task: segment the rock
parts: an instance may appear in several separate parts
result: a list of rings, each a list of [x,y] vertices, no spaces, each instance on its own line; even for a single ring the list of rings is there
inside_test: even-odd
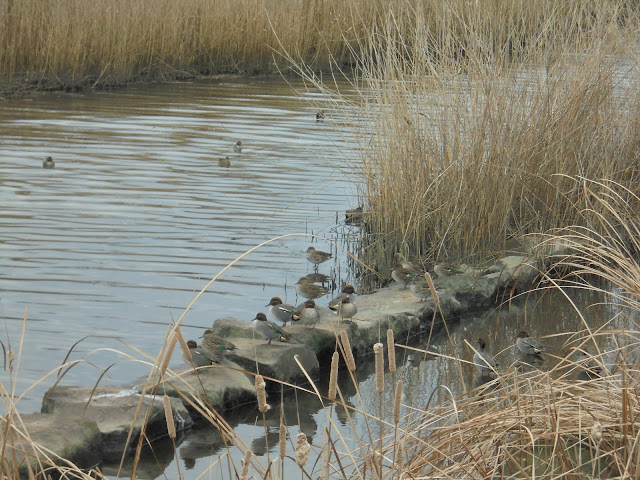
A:
[[[89,469],[99,464],[102,459],[103,451],[102,436],[95,422],[74,416],[34,413],[20,416],[20,420],[16,419],[11,423],[11,433],[3,436],[6,443],[4,458],[11,459],[8,465],[3,466],[3,471],[6,475],[10,470],[10,465],[20,465],[17,475],[21,478],[29,478],[27,466],[25,460],[29,462],[32,470],[38,478],[45,476],[37,473],[43,468],[50,468],[52,464],[68,466],[70,462],[81,469]],[[16,430],[22,432],[43,449],[52,451],[56,455],[49,455],[50,462],[44,454],[36,451]],[[3,416],[0,421],[3,434],[7,432],[7,417]],[[52,474],[50,469],[47,474]]]
[[[145,434],[151,441],[167,435],[167,429],[162,398],[147,395],[136,417],[141,397],[135,390],[121,387],[98,387],[92,392],[93,388],[70,386],[58,386],[49,390],[44,398],[41,411],[63,417],[83,419],[95,422],[102,435],[104,456],[106,459],[119,458],[123,452],[129,454],[134,449],[146,416]],[[193,421],[181,401],[172,398],[171,402],[176,430],[182,430],[191,426]],[[128,444],[126,439],[133,424],[133,430]]]
[[[239,338],[233,340],[237,347],[228,357],[247,370],[260,373],[261,375],[270,377],[290,383],[308,382],[306,378],[294,359],[296,355],[308,374],[312,376],[318,373],[319,364],[315,353],[306,344],[289,342],[279,342],[275,340],[268,346],[266,340],[243,339]]]
[[[232,317],[223,317],[215,320],[212,326],[213,332],[217,335],[226,338],[254,338],[254,333],[252,325],[252,319],[245,321],[236,319]]]
[[[466,275],[455,275],[453,276],[440,278],[434,281],[437,290],[443,289],[451,294],[460,304],[461,310],[468,310],[488,306],[495,300],[498,283],[498,279],[491,277],[473,277]]]
[[[496,265],[499,269],[500,274],[498,279],[500,288],[505,289],[517,288],[519,292],[532,288],[537,277],[540,272],[535,261],[532,257],[528,256],[513,255],[498,259]]]
[[[239,365],[225,358],[216,366],[199,367],[197,374],[189,364],[175,371],[176,375],[160,385],[159,392],[174,397],[180,397],[187,408],[191,412],[196,411],[194,402],[201,401],[209,405],[218,411],[226,411],[244,405],[256,403],[256,394],[253,379],[248,376]],[[180,393],[184,394],[188,399],[181,398]],[[242,339],[238,341],[247,341]]]

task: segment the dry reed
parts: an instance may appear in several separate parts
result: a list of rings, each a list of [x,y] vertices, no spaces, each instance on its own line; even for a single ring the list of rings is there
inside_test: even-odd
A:
[[[360,259],[380,272],[390,272],[395,251],[405,251],[424,259],[482,260],[502,253],[513,240],[522,242],[522,236],[576,223],[575,208],[581,194],[567,177],[578,176],[622,183],[632,191],[640,189],[640,157],[636,154],[640,139],[640,129],[635,127],[640,109],[640,72],[635,46],[640,38],[639,6],[620,2],[546,1],[516,2],[505,0],[472,2],[455,0],[450,2],[400,2],[397,9],[385,15],[383,25],[375,24],[354,50],[359,61],[359,104],[352,127],[361,140],[359,162],[349,166],[361,175],[360,193],[366,213]]]

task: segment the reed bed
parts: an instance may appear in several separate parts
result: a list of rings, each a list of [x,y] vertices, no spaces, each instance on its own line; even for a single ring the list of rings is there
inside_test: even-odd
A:
[[[479,261],[501,253],[524,235],[579,223],[575,215],[581,193],[567,177],[576,176],[618,182],[637,192],[639,185],[637,117],[640,110],[638,59],[638,6],[627,2],[515,2],[509,1],[453,2],[402,2],[399,11],[389,12],[380,24],[371,27],[354,52],[359,69],[354,85],[359,92],[353,124],[360,142],[358,163],[348,166],[361,177],[360,194],[365,211],[361,259],[387,277],[396,251],[431,261]],[[313,81],[312,71],[300,66],[300,72]]]
[[[75,0],[60,2],[21,1],[1,0],[0,7],[3,26],[0,32],[0,77],[12,87],[70,88],[83,85],[100,86],[116,85],[135,80],[163,80],[188,77],[198,74],[217,74],[221,73],[256,74],[287,71],[289,67],[278,53],[283,48],[318,69],[328,69],[332,60],[342,65],[351,63],[350,43],[364,34],[361,25],[375,23],[378,10],[386,3],[378,0],[337,2],[317,0],[158,0],[101,0],[97,1]]]

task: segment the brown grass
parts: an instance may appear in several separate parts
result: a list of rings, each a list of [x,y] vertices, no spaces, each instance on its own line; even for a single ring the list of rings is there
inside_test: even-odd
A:
[[[354,52],[361,68],[355,85],[359,93],[352,124],[360,143],[358,164],[348,166],[362,179],[360,193],[365,209],[361,260],[388,276],[396,251],[427,259],[440,260],[480,261],[504,251],[513,239],[518,240],[526,234],[579,223],[576,213],[581,193],[568,177],[575,176],[619,182],[635,192],[640,187],[638,114],[640,109],[637,45],[639,20],[637,4],[614,2],[550,1],[404,2],[369,31]],[[302,74],[313,81],[311,72],[300,67]],[[315,84],[329,92],[330,85]]]

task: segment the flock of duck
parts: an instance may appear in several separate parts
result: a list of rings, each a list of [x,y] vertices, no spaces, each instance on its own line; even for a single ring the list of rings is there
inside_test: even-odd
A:
[[[296,306],[284,303],[279,296],[272,297],[266,305],[271,321],[263,311],[254,316],[252,327],[257,334],[267,340],[267,344],[271,344],[272,340],[288,341],[290,337],[285,328],[288,323],[305,325],[313,329],[320,320],[320,313],[314,300],[328,294],[329,289],[312,281],[316,279],[322,282],[326,277],[318,272],[318,266],[332,258],[332,254],[318,250],[311,246],[306,250],[306,259],[314,265],[315,274],[300,278],[295,286],[298,294],[306,299],[303,304]],[[225,352],[232,351],[238,348],[231,342],[215,334],[210,328],[204,332],[200,346],[194,339],[187,342],[191,356],[191,360],[195,366],[217,364]],[[406,259],[400,252],[395,255],[396,264],[391,273],[392,278],[406,289],[409,284],[412,292],[422,301],[429,295],[430,290],[426,283],[425,269],[421,269]],[[351,320],[357,313],[357,308],[354,302],[357,293],[352,285],[344,285],[341,293],[328,302],[328,307],[338,315],[341,323]],[[473,357],[473,363],[481,375],[490,375],[496,372],[498,363],[494,356],[486,350],[486,344],[484,338],[478,338],[478,347]],[[537,339],[530,336],[527,331],[523,330],[516,337],[516,346],[521,353],[528,355],[538,355],[545,351],[542,345]],[[444,277],[462,273],[460,269],[447,264],[438,263],[433,266],[433,273],[439,277]]]
[[[290,337],[285,328],[288,323],[300,324],[313,328],[320,320],[320,312],[314,300],[328,294],[331,290],[314,282],[313,277],[322,280],[326,277],[317,272],[319,265],[331,259],[332,254],[318,250],[311,246],[306,251],[306,259],[314,265],[315,274],[301,278],[296,284],[296,292],[307,300],[301,305],[295,306],[284,303],[279,296],[272,297],[266,305],[271,321],[264,312],[258,313],[253,320],[253,328],[256,333],[267,340],[267,344],[271,344],[272,340],[288,341]],[[233,343],[215,334],[211,329],[206,329],[202,337],[202,341],[199,346],[195,340],[188,340],[187,345],[191,354],[191,360],[195,366],[209,365],[218,363],[224,353],[237,348]],[[351,321],[357,312],[357,308],[354,302],[356,295],[354,287],[347,284],[342,288],[342,292],[331,300],[328,305],[329,309],[335,312],[342,322]],[[280,326],[276,322],[282,322]]]

